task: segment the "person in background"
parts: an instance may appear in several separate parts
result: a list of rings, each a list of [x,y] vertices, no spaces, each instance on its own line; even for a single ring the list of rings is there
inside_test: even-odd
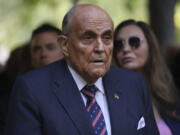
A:
[[[29,46],[30,46],[29,43],[26,43],[14,49],[10,54],[10,56],[5,66],[3,71],[0,74],[0,135],[3,135],[6,123],[6,121],[8,110],[8,106],[9,100],[11,93],[13,85],[17,77],[22,74],[31,70],[32,70],[31,63],[30,53]]]
[[[177,108],[178,110],[179,104],[177,94],[177,90],[175,86],[171,75],[162,57],[157,40],[153,32],[150,27],[145,23],[140,21],[130,20],[126,20],[121,23],[116,27],[114,35],[114,49],[113,54],[116,64],[121,67],[141,73],[145,78],[147,82],[149,89],[150,96],[152,101],[155,118],[160,134],[161,135],[180,135],[180,119],[177,113]]]
[[[155,121],[150,100],[147,91],[146,85],[142,75],[115,67],[110,68],[113,49],[113,37],[114,29],[112,20],[110,17],[104,10],[97,6],[89,4],[82,4],[74,7],[66,14],[63,20],[62,27],[63,35],[60,35],[58,40],[61,45],[65,60],[64,59],[34,71],[28,73],[18,78],[14,86],[9,109],[6,131],[5,135],[134,135],[138,134],[149,135],[159,135]]]
[[[18,47],[12,51],[10,57],[4,70],[0,75],[0,83],[1,81],[0,88],[0,135],[3,134],[6,123],[6,121],[8,109],[9,100],[13,85],[17,77],[21,75],[34,69],[39,68],[63,58],[63,55],[59,44],[57,40],[57,38],[61,33],[62,35],[61,30],[60,30],[53,26],[49,24],[43,24],[33,31],[32,36],[31,42]]]
[[[1,81],[0,88],[0,135],[3,134],[6,123],[6,121],[8,109],[9,100],[11,93],[13,85],[17,77],[21,75],[34,69],[39,68],[63,58],[63,55],[59,44],[57,40],[57,38],[61,33],[62,35],[61,30],[60,30],[53,26],[45,23],[34,30],[32,34],[32,38],[30,44],[29,42],[23,45],[18,47],[12,51],[9,59],[3,72],[0,73],[0,83]]]
[[[34,69],[42,67],[54,62],[58,60],[63,58],[63,54],[60,46],[58,42],[58,36],[62,34],[61,30],[49,24],[45,24],[47,23],[43,24],[34,30],[32,34],[31,43],[30,45],[31,55],[32,66]]]

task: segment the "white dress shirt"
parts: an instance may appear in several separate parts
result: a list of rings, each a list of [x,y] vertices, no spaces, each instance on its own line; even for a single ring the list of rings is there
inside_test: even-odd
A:
[[[111,135],[111,129],[110,120],[108,106],[104,90],[103,82],[102,81],[102,77],[101,77],[93,84],[99,89],[96,93],[95,96],[96,100],[102,111],[105,121],[108,134],[109,135]],[[68,67],[77,85],[83,100],[85,105],[86,105],[87,100],[85,96],[83,95],[81,91],[84,86],[87,85],[87,82],[73,69],[68,65]]]

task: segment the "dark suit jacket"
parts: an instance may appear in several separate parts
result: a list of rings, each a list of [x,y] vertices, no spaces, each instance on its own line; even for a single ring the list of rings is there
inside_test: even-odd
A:
[[[17,79],[13,91],[9,108],[8,121],[6,131],[6,135],[94,135],[92,127],[81,96],[79,92],[76,84],[64,60],[62,60],[41,69],[26,74]],[[136,73],[118,68],[111,68],[109,72],[103,77],[103,81],[109,109],[112,133],[112,135],[159,135],[155,122],[150,101],[147,92],[146,86],[142,77]],[[146,125],[143,129],[137,130],[138,122],[143,115]]]

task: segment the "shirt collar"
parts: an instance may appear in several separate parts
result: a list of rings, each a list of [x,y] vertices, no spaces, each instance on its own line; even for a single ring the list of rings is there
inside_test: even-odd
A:
[[[81,91],[84,86],[88,84],[87,83],[75,70],[68,65],[68,67],[72,75],[72,76],[76,83],[78,87],[79,91]],[[99,90],[101,92],[104,94],[104,90],[103,86],[102,77],[98,78],[98,79],[94,84],[95,86],[96,84],[96,86]]]

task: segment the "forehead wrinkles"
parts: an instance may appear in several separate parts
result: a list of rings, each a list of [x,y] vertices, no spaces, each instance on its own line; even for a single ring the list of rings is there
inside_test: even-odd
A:
[[[76,9],[72,16],[71,21],[72,25],[74,25],[75,30],[76,28],[78,29],[77,27],[81,28],[94,27],[98,29],[98,30],[104,28],[108,28],[106,27],[113,29],[113,23],[111,19],[108,14],[101,9],[100,9],[96,7],[91,7],[87,6],[86,8],[84,7],[76,8]]]
[[[104,30],[103,31],[107,29],[109,30],[110,28],[113,32],[113,25],[110,20],[103,18],[99,18],[89,17],[85,18],[87,17],[80,19],[76,18],[77,20],[72,24],[73,26],[73,32],[74,30],[77,31],[83,30],[81,32],[85,30],[96,30],[100,31]]]
[[[109,23],[109,21],[104,20],[106,19],[95,19],[91,18],[93,19],[90,18],[89,20],[86,20],[85,26],[88,27],[92,27],[98,30],[110,28],[113,26]]]

